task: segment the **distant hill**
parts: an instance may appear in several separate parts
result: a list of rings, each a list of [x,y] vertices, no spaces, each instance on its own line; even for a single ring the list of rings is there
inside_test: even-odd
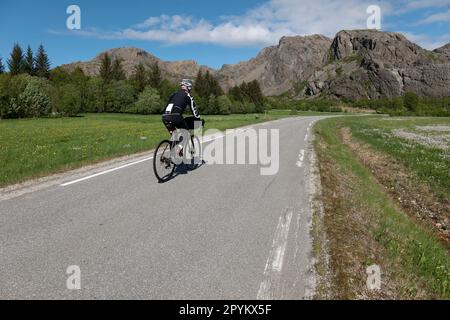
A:
[[[135,48],[118,48],[107,51],[113,58],[122,58],[125,72],[127,76],[131,75],[135,65],[142,63],[147,66],[157,62],[165,79],[178,82],[181,78],[195,78],[199,70],[208,70],[214,75],[225,90],[244,81],[258,80],[265,95],[276,95],[288,92],[299,97],[317,96],[322,95],[346,98],[374,98],[398,96],[409,90],[423,96],[435,97],[450,96],[450,43],[433,51],[426,50],[408,40],[402,34],[372,30],[343,30],[332,39],[319,35],[282,37],[278,45],[265,48],[253,59],[231,65],[225,65],[219,70],[200,65],[193,61],[166,62],[141,49]],[[97,75],[99,71],[101,53],[89,62],[78,62],[61,66],[69,71],[79,67],[88,75]]]

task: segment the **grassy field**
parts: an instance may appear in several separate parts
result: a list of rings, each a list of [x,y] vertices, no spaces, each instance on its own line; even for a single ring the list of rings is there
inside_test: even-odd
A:
[[[409,207],[405,206],[403,199],[392,197],[391,187],[384,185],[383,174],[369,164],[378,163],[387,176],[396,176],[399,172],[387,171],[392,168],[406,168],[400,179],[415,181],[404,186],[415,188],[420,184],[448,205],[449,167],[448,150],[433,147],[395,136],[396,130],[416,132],[423,126],[450,126],[450,118],[411,118],[351,117],[329,119],[319,122],[315,128],[317,138],[315,143],[318,154],[322,186],[323,218],[314,220],[314,249],[319,261],[316,267],[322,279],[332,279],[319,282],[319,298],[400,298],[405,299],[450,298],[450,257],[447,244],[443,243],[435,231],[425,226],[407,212]],[[382,274],[382,291],[369,291],[366,286],[366,267],[373,264],[380,265]],[[328,242],[319,237],[322,232],[326,233]],[[329,259],[323,256],[325,251],[329,253]]]
[[[426,182],[438,193],[443,197],[450,198],[450,149],[442,147],[438,148],[431,144],[427,146],[425,138],[423,144],[417,142],[411,139],[400,138],[393,134],[398,129],[428,137],[439,136],[443,141],[447,140],[447,146],[450,147],[449,132],[441,131],[424,131],[418,130],[422,127],[447,126],[450,130],[450,118],[424,118],[414,117],[408,118],[372,117],[363,117],[355,121],[348,118],[343,124],[351,129],[353,136],[368,144],[378,151],[387,153],[397,159],[415,173],[419,179]]]
[[[169,136],[162,124],[160,115],[143,116],[139,115],[113,114],[86,114],[80,117],[73,118],[0,120],[0,187],[30,179],[70,169],[116,157],[153,149],[158,141]],[[267,114],[253,115],[206,116],[206,129],[211,128],[222,130],[290,116],[290,111],[278,110]],[[313,115],[317,113],[305,112],[297,115]]]

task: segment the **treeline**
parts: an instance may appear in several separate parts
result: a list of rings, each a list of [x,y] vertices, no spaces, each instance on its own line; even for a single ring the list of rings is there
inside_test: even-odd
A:
[[[194,82],[194,88],[193,93],[199,106],[199,110],[201,114],[222,114],[257,113],[262,113],[268,106],[268,100],[263,96],[259,83],[255,80],[248,83],[244,82],[238,86],[232,87],[227,94],[224,93],[216,79],[208,70],[203,73],[200,69]]]
[[[35,57],[30,47],[24,52],[19,45],[15,44],[7,63],[10,72],[5,74],[5,68],[0,58],[0,118],[16,118],[50,116],[74,116],[80,113],[89,112],[117,112],[143,114],[161,114],[171,94],[179,89],[178,85],[163,79],[158,63],[147,65],[140,64],[135,67],[131,75],[127,77],[122,65],[122,61],[105,53],[101,58],[99,76],[88,76],[79,68],[69,71],[60,67],[50,70],[50,62],[43,46],[39,46]],[[194,81],[194,95],[201,114],[221,114],[262,112],[266,108],[267,100],[262,94],[258,81],[244,83],[231,89],[229,93],[223,92],[217,80],[209,71],[204,72],[200,71]]]
[[[101,58],[99,76],[87,76],[80,67],[70,72],[60,67],[50,70],[51,64],[44,48],[41,44],[34,53],[29,45],[24,53],[19,44],[15,44],[6,63],[9,73],[0,57],[0,119],[48,116],[73,116],[85,112],[118,112],[142,114],[161,114],[171,94],[179,89],[178,85],[163,79],[158,63],[147,65],[138,64],[128,78],[125,73],[121,61],[105,53]],[[292,99],[285,95],[274,97],[264,97],[258,81],[244,82],[238,86],[234,86],[225,94],[214,75],[207,71],[200,70],[194,80],[194,95],[201,114],[261,113],[268,109],[290,109],[294,115],[299,111],[342,112],[343,105],[361,109],[373,109],[377,112],[400,116],[404,115],[429,116],[450,116],[450,98],[423,98],[409,92],[401,97],[372,100],[367,99],[354,101],[322,98],[300,100]]]
[[[346,105],[337,99],[316,98],[318,99],[292,99],[286,96],[278,96],[276,97],[267,97],[266,105],[268,109],[291,110],[292,114],[295,114],[300,111],[330,112],[343,112],[342,106]]]
[[[346,103],[355,108],[370,109],[376,110],[379,113],[388,114],[394,116],[423,116],[446,117],[450,116],[450,97],[434,98],[420,97],[416,94],[411,92],[406,92],[403,96],[390,98],[385,98],[374,100],[363,99],[355,101],[346,101]]]

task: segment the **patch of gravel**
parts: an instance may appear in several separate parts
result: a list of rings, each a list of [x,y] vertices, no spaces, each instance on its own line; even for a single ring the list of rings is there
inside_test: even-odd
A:
[[[416,129],[420,131],[433,132],[446,132],[450,133],[450,126],[446,125],[436,125],[434,126],[416,126]]]
[[[409,140],[431,148],[438,148],[446,151],[450,149],[450,135],[435,135],[421,134],[408,131],[404,129],[397,129],[392,131],[393,135],[397,137]]]

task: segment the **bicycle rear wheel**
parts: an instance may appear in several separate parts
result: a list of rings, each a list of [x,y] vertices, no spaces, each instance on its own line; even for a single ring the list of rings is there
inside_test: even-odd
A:
[[[188,170],[194,170],[201,164],[202,160],[202,147],[200,139],[196,136],[192,135],[190,143],[187,144],[187,149],[184,155],[185,157],[184,161],[188,168]]]
[[[171,154],[172,142],[168,140],[164,140],[160,142],[155,151],[153,159],[153,167],[155,175],[159,182],[164,182],[169,180],[173,175],[176,166],[173,162],[171,158]]]

